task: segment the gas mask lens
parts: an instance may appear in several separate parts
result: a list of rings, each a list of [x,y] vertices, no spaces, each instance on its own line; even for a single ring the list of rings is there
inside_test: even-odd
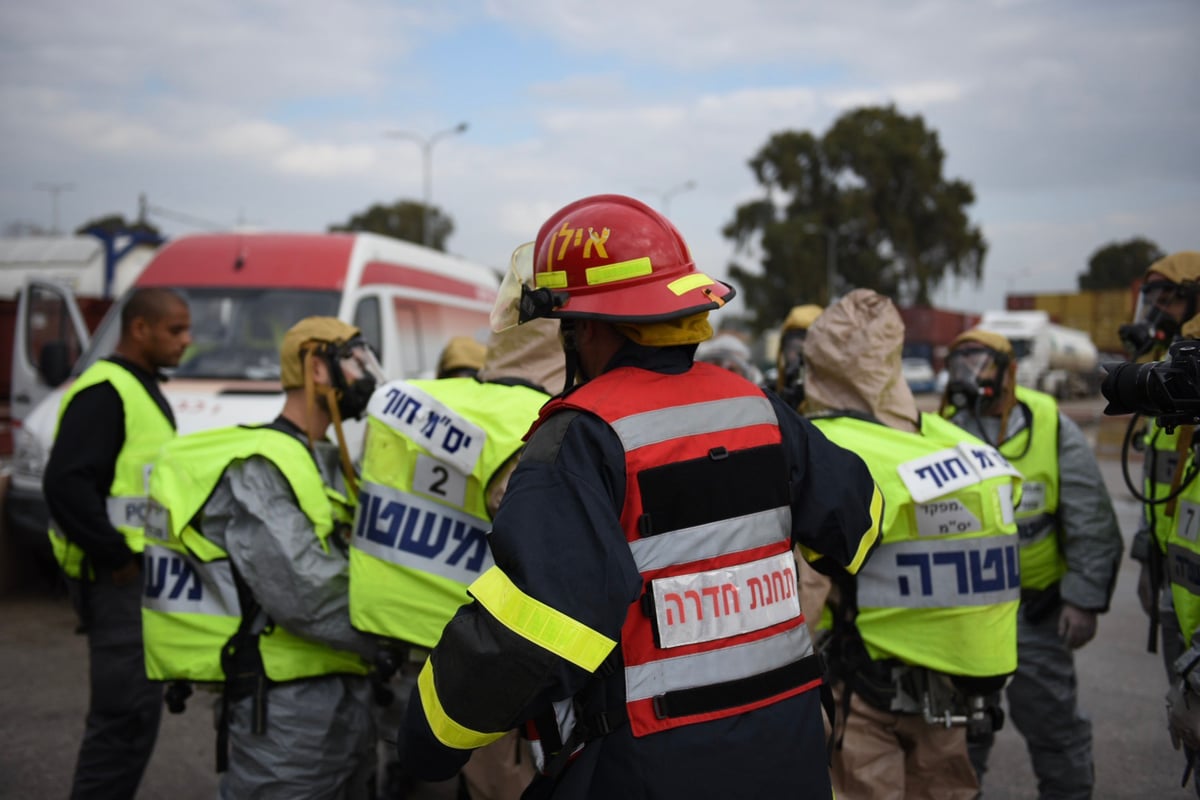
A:
[[[1187,312],[1188,295],[1178,284],[1165,280],[1156,280],[1143,285],[1138,300],[1133,323],[1119,327],[1119,336],[1132,357],[1136,358],[1149,352],[1159,345],[1165,345],[1177,334]]]
[[[954,405],[961,407],[973,405],[977,399],[994,397],[999,387],[999,370],[995,352],[988,348],[980,347],[970,347],[953,351],[947,357],[946,364],[948,381],[947,389],[950,400]]]
[[[518,247],[511,256],[509,268],[505,274],[500,286],[490,316],[491,329],[498,333],[516,326],[521,322],[521,301],[524,294],[533,283],[533,270],[535,242],[528,242]]]

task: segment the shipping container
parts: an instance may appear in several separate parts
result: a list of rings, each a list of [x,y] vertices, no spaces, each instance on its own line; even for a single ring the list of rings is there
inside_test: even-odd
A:
[[[975,326],[979,320],[979,314],[956,311],[928,306],[911,306],[898,308],[905,325],[905,355],[923,356],[929,358],[935,371],[941,369],[950,343],[961,333]]]
[[[1137,295],[1135,289],[1113,289],[1068,293],[1054,293],[1007,295],[1005,307],[1009,310],[1037,310],[1046,311],[1054,323],[1088,332],[1098,349],[1103,352],[1121,353],[1123,349],[1118,334],[1119,327],[1131,321]]]

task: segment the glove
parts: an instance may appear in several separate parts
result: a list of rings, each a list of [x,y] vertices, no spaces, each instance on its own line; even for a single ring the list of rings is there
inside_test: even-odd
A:
[[[1182,747],[1193,752],[1200,750],[1200,697],[1188,691],[1183,680],[1177,680],[1172,684],[1165,697],[1168,721],[1168,728],[1174,748],[1178,750]]]
[[[1061,640],[1071,649],[1078,649],[1091,640],[1095,635],[1097,626],[1096,613],[1092,611],[1084,610],[1067,603],[1063,603],[1060,613],[1058,625],[1058,634]]]

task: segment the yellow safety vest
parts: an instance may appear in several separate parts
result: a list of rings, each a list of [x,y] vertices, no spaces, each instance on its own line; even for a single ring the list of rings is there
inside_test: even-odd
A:
[[[1056,514],[1058,508],[1059,492],[1058,435],[1059,421],[1057,401],[1050,395],[1023,387],[1016,387],[1016,399],[1030,408],[1031,418],[1026,428],[1000,446],[1000,450],[1021,473],[1024,478],[1020,503],[1015,507],[1020,539],[1021,586],[1032,589],[1044,589],[1058,582],[1067,571],[1067,563],[1059,545],[1060,531]]]
[[[87,369],[63,396],[59,409],[55,433],[71,400],[82,390],[106,382],[112,385],[121,399],[125,424],[123,445],[115,463],[113,480],[108,492],[107,509],[109,521],[123,535],[130,550],[139,554],[143,549],[142,527],[146,510],[146,474],[160,446],[175,437],[175,427],[137,377],[124,367],[109,360],[100,360]],[[55,559],[68,577],[78,579],[82,577],[83,550],[58,531],[52,519],[48,532]],[[95,577],[89,568],[88,579]]]
[[[1145,463],[1144,494],[1147,498],[1156,499],[1167,496],[1170,492],[1179,460],[1178,445],[1182,430],[1178,427],[1169,434],[1157,424],[1156,420],[1150,418],[1144,439],[1146,458]],[[1143,513],[1157,546],[1162,554],[1166,554],[1169,540],[1177,520],[1166,513],[1167,504],[1161,503],[1155,505],[1143,504]],[[1185,476],[1189,465],[1185,462],[1183,471]]]
[[[481,383],[472,378],[393,382],[377,389],[370,401],[359,504],[350,554],[350,607],[352,624],[360,630],[431,648],[456,610],[468,601],[467,588],[494,563],[486,539],[490,526],[486,495],[490,478],[522,447],[522,439],[548,397],[544,393],[522,386]]]
[[[945,674],[978,677],[1010,674],[1016,669],[1016,617],[1020,593],[1019,559],[1013,499],[1020,486],[1020,474],[996,450],[935,414],[921,414],[921,435],[850,417],[817,418],[812,421],[833,442],[862,456],[884,497],[883,542],[857,575],[857,627],[872,660],[894,659]]]
[[[285,476],[303,513],[311,520],[315,536],[326,551],[336,522],[350,520],[347,498],[326,486],[306,446],[295,437],[268,427],[227,427],[176,438],[162,447],[150,480],[150,501],[146,527],[146,571],[142,607],[143,635],[147,676],[155,680],[225,681],[220,658],[222,648],[238,630],[243,617],[234,573],[227,552],[203,535],[199,516],[227,468],[233,463],[256,455],[269,459]],[[360,657],[292,634],[277,625],[269,625],[257,639],[267,678],[279,682],[336,673],[366,674],[367,666]]]

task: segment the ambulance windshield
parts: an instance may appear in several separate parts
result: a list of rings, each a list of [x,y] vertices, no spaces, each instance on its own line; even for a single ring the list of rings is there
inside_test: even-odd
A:
[[[285,332],[300,319],[313,315],[336,316],[340,297],[336,291],[285,290],[281,289],[204,288],[177,290],[189,302],[192,342],[178,366],[169,372],[174,378],[278,381],[280,376],[279,361],[279,346]],[[74,372],[77,376],[95,361],[111,353],[116,345],[120,330],[119,307],[114,306],[93,338],[87,352],[76,364]]]

